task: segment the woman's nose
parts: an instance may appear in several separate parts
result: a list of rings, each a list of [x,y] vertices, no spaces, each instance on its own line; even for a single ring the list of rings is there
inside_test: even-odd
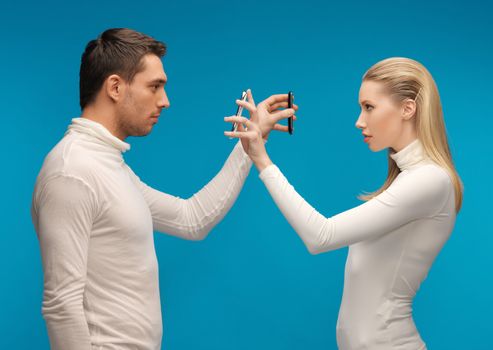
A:
[[[363,119],[362,114],[360,114],[355,124],[356,128],[361,129],[365,127],[366,126],[366,122]]]

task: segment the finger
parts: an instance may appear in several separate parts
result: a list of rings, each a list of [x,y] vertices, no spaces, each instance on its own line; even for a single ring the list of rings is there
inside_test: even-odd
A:
[[[286,101],[280,101],[282,102],[277,102],[270,106],[271,110],[271,111],[276,109],[283,108],[288,108],[288,102]],[[292,108],[296,110],[298,110],[299,106],[295,104],[293,104]]]
[[[237,132],[239,131],[234,132],[228,131],[224,131],[224,135],[229,137],[232,138],[236,138],[243,139],[248,138],[248,135],[247,137],[246,132]]]
[[[253,114],[256,110],[256,109],[255,105],[247,101],[237,100],[236,99],[236,104],[243,107],[249,111],[249,113]]]
[[[288,108],[288,102],[278,102],[271,106],[269,112],[273,112],[278,109],[281,108]],[[298,110],[299,106],[295,104],[294,103],[292,108],[296,111]]]
[[[284,119],[294,116],[294,109],[288,108],[290,109],[285,109],[278,112],[272,114],[272,116],[276,121],[277,122]]]
[[[234,122],[242,124],[245,124],[247,128],[252,130],[256,130],[257,126],[247,118],[242,116],[233,116],[229,117],[225,117],[224,120],[224,121],[229,122]]]
[[[250,89],[247,90],[248,102],[249,102],[254,105],[255,105],[255,101],[254,101],[252,93]]]
[[[279,102],[272,104],[274,105],[269,106],[270,112],[272,112],[280,108],[287,108],[288,106],[288,102],[286,101],[282,101],[284,102]]]
[[[228,131],[224,131],[224,135],[229,137],[232,138],[236,138],[252,140],[256,137],[257,137],[257,133],[252,131],[248,131],[238,132],[239,131],[234,132]]]
[[[273,128],[273,130],[284,132],[288,132],[289,131],[288,126],[286,126],[279,124],[275,124]]]
[[[224,120],[226,122],[241,123],[245,123],[249,120],[245,117],[241,116],[228,116],[230,117],[225,117]]]
[[[250,115],[251,120],[254,122],[256,122],[258,118],[257,113],[257,109],[255,105],[249,102],[238,100],[237,99],[237,104],[242,106],[247,109]]]
[[[265,103],[270,106],[276,103],[286,101],[288,100],[288,94],[276,94],[278,95],[273,95],[262,102]]]
[[[240,123],[237,123],[237,131],[248,131],[248,127],[245,127],[244,124]]]

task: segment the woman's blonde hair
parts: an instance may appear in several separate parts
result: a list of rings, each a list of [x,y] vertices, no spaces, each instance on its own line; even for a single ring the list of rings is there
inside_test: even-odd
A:
[[[454,166],[448,143],[440,98],[437,87],[430,73],[423,65],[416,61],[408,58],[395,57],[383,60],[375,64],[364,74],[362,81],[370,81],[382,83],[389,94],[398,102],[408,99],[416,100],[416,112],[415,117],[417,137],[422,143],[426,155],[439,165],[446,169],[449,174],[455,189],[455,209],[458,214],[462,204],[463,184]],[[401,171],[390,155],[392,151],[389,146],[388,153],[388,173],[387,178],[381,188],[374,192],[359,195],[358,198],[365,201],[369,200],[386,190]]]

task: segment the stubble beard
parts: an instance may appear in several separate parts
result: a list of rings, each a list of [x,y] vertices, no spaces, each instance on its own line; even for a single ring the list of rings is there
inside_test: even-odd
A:
[[[124,101],[118,112],[118,117],[117,122],[119,130],[127,136],[134,136],[139,137],[148,135],[152,129],[148,130],[139,125],[139,117],[141,117],[136,105],[132,94],[128,90]]]

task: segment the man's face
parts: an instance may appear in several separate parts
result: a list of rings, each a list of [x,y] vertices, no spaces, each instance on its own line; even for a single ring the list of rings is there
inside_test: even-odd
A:
[[[143,57],[144,70],[136,74],[133,80],[130,84],[126,84],[125,94],[123,100],[117,105],[118,127],[125,136],[144,136],[149,134],[156,123],[163,108],[168,108],[170,104],[164,88],[167,78],[160,58],[153,54],[148,54]]]

